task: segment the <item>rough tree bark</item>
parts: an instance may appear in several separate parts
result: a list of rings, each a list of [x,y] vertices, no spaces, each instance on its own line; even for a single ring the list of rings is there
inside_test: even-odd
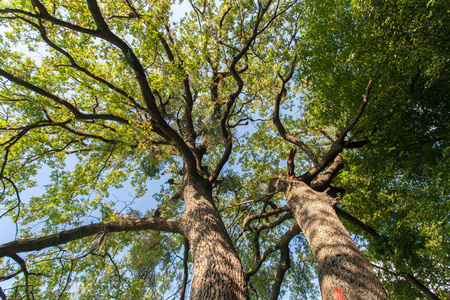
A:
[[[305,236],[314,254],[318,267],[319,282],[323,300],[388,299],[386,292],[370,265],[353,241],[345,228],[337,216],[333,207],[335,200],[322,192],[329,188],[332,180],[343,166],[343,159],[341,153],[354,139],[354,134],[346,140],[347,136],[358,122],[367,104],[368,104],[372,80],[369,81],[364,98],[354,118],[337,137],[332,143],[328,151],[320,161],[314,152],[303,142],[287,132],[280,119],[280,103],[286,92],[286,84],[293,76],[294,64],[286,79],[279,75],[281,82],[279,91],[274,99],[273,121],[281,137],[302,150],[315,165],[311,169],[298,178],[295,177],[294,163],[295,149],[290,150],[288,161],[288,177],[271,180],[269,187],[269,194],[281,190],[286,194],[287,205]]]
[[[318,267],[319,282],[323,300],[329,300],[342,299],[342,295],[347,300],[389,299],[387,294],[369,263],[360,251],[339,219],[334,210],[334,199],[326,196],[326,194],[315,191],[302,181],[293,178],[285,179],[279,179],[276,183],[277,189],[285,192],[288,206],[293,214],[298,224],[309,243],[316,259]]]
[[[213,203],[212,194],[212,188],[209,182],[201,179],[193,180],[187,179],[184,184],[183,195],[186,206],[186,210],[182,218],[182,230],[189,242],[191,248],[193,261],[193,275],[190,299],[249,299],[247,294],[242,265],[232,242],[228,234],[216,207]]]

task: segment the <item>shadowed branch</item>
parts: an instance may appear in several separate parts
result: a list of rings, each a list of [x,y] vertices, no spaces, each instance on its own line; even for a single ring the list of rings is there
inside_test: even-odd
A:
[[[365,108],[369,101],[370,90],[372,84],[372,80],[370,80],[366,88],[366,92],[363,101],[354,118],[347,127],[343,130],[339,136],[336,141],[334,141],[329,150],[322,160],[315,166],[301,176],[301,180],[309,185],[311,182],[317,175],[328,167],[343,150],[346,146],[352,142],[354,136],[349,139],[345,141],[347,135],[354,127],[360,119]]]
[[[289,243],[292,239],[293,238],[301,232],[301,231],[297,223],[296,223],[291,226],[291,228],[280,238],[279,242],[274,245],[266,250],[261,256],[259,260],[257,261],[256,266],[245,274],[246,280],[247,281],[249,280],[251,276],[255,275],[269,255],[276,251],[277,250],[282,248],[289,244]]]

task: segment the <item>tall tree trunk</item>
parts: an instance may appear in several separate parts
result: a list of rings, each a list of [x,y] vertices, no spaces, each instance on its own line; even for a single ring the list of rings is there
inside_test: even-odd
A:
[[[333,208],[334,200],[321,193],[315,191],[303,182],[294,180],[291,184],[285,186],[287,203],[297,222],[309,243],[317,261],[319,280],[323,300],[355,300],[388,299],[386,292],[370,265],[351,238],[349,234],[337,216]]]
[[[189,242],[192,251],[193,263],[193,275],[190,299],[248,299],[243,269],[240,260],[218,212],[212,200],[212,188],[208,182],[201,180],[192,180],[184,185],[183,195],[186,206],[186,210],[183,216],[183,231]]]

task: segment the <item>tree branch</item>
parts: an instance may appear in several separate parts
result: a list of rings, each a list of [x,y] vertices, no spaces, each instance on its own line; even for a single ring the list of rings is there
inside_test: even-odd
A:
[[[262,263],[266,260],[268,256],[277,250],[282,248],[289,244],[289,243],[292,239],[293,238],[301,232],[301,231],[297,223],[294,223],[290,228],[280,239],[279,242],[274,245],[266,250],[261,256],[259,260],[257,261],[256,266],[245,274],[246,281],[248,282],[251,276],[255,275],[262,265]]]
[[[99,36],[109,42],[118,47],[122,52],[129,65],[133,70],[141,90],[144,100],[152,118],[156,121],[155,126],[159,127],[176,145],[187,165],[187,168],[191,174],[198,174],[197,166],[195,156],[189,147],[182,138],[166,121],[162,116],[156,104],[156,100],[152,90],[151,89],[144,68],[135,54],[127,43],[112,32],[111,31],[105,21],[96,0],[87,0],[89,10],[98,28]]]
[[[343,158],[341,154],[339,153],[336,157],[333,163],[329,166],[325,172],[319,174],[316,180],[310,185],[312,189],[321,192],[325,191],[329,186],[334,178],[338,173],[344,166]]]
[[[109,144],[114,144],[119,142],[120,141],[116,140],[107,139],[99,135],[90,134],[86,133],[80,132],[71,128],[65,124],[61,124],[63,125],[58,125],[62,128],[75,135],[80,136],[86,138],[96,139]]]
[[[98,82],[103,84],[112,90],[120,94],[128,99],[135,107],[141,109],[145,109],[141,105],[137,103],[137,101],[123,90],[117,87],[111,83],[104,79],[94,74],[85,68],[80,66],[75,60],[72,55],[54,43],[49,39],[45,28],[42,24],[41,19],[39,19],[39,25],[25,18],[18,16],[19,19],[23,21],[36,28],[40,33],[42,39],[52,48],[66,57],[70,62],[69,68],[70,67],[74,68],[80,71]]]
[[[365,138],[364,139],[353,141],[349,141],[345,143],[344,148],[347,149],[355,149],[360,148],[369,143],[369,140]]]
[[[29,21],[30,20],[23,19],[24,21],[37,28],[39,31],[43,40],[51,47],[66,57],[70,62],[70,66],[83,73],[100,83],[104,84],[110,89],[114,91],[128,99],[136,108],[143,110],[144,108],[131,96],[123,90],[104,79],[94,74],[87,69],[79,65],[75,60],[72,55],[63,49],[52,42],[48,37],[44,26],[35,24]]]
[[[153,131],[166,139],[170,139],[175,145],[180,152],[186,162],[189,171],[193,174],[197,173],[196,162],[195,158],[190,149],[179,134],[170,126],[162,116],[156,104],[155,98],[150,86],[143,66],[128,44],[110,30],[101,13],[100,9],[96,0],[87,0],[88,8],[97,27],[97,30],[82,27],[53,17],[39,0],[31,0],[34,7],[40,12],[35,14],[20,10],[12,9],[1,9],[0,13],[16,13],[23,14],[36,19],[44,19],[50,22],[54,25],[62,26],[71,30],[100,38],[109,42],[119,48],[128,64],[132,69],[139,85],[142,96],[152,119]]]
[[[317,156],[313,152],[305,143],[298,139],[294,136],[287,132],[284,126],[281,122],[280,117],[280,104],[282,99],[287,92],[286,88],[286,84],[292,77],[294,70],[296,59],[294,59],[290,72],[286,78],[287,79],[283,78],[279,73],[278,76],[281,81],[281,86],[276,96],[275,96],[273,105],[274,105],[273,111],[272,120],[282,138],[298,147],[310,158],[314,165],[318,164]]]
[[[251,45],[267,26],[259,32],[258,30],[264,16],[267,12],[273,1],[269,0],[265,7],[260,7],[257,17],[253,26],[252,35],[245,41],[244,45],[238,53],[233,59],[229,67],[230,72],[237,85],[236,90],[230,94],[229,98],[226,104],[225,109],[220,120],[220,126],[222,134],[222,138],[225,144],[225,151],[215,169],[209,178],[210,183],[216,180],[225,164],[228,160],[231,154],[232,148],[232,139],[228,123],[233,111],[233,108],[236,100],[239,96],[243,89],[244,83],[236,68],[236,67],[239,62],[247,53]]]
[[[7,141],[3,143],[0,144],[0,146],[4,146],[7,145],[7,147],[11,147],[30,131],[37,128],[47,127],[58,126],[63,126],[69,123],[72,120],[66,120],[68,121],[54,123],[50,120],[51,121],[40,121],[33,124],[31,124],[17,128],[0,128],[1,129],[7,131],[19,131],[16,135],[12,137]],[[1,172],[0,172],[1,175],[3,173]]]
[[[295,177],[295,165],[294,160],[296,152],[296,150],[295,148],[291,148],[287,161],[287,177]]]
[[[219,210],[219,212],[221,212],[227,209],[231,208],[248,204],[253,203],[264,201],[268,201],[277,193],[269,193],[255,200],[251,200],[243,202],[236,204],[230,205]]]
[[[372,236],[378,238],[382,237],[381,236],[375,229],[368,225],[363,222],[357,218],[351,215],[351,214],[340,208],[335,204],[333,207],[336,212],[337,215],[345,219],[362,230],[368,233]]]
[[[104,232],[124,232],[144,230],[156,230],[177,233],[181,233],[178,219],[167,219],[155,217],[146,217],[148,218],[130,219],[122,219],[101,223],[92,224],[79,227],[69,230],[62,231],[56,234],[40,237],[16,240],[5,244],[0,245],[0,257],[9,256],[23,252],[37,251],[49,247],[67,243],[71,241]]]
[[[277,220],[273,222],[259,225],[255,228],[254,229],[255,232],[261,231],[266,229],[270,229],[275,227],[281,224],[285,221],[289,219],[292,219],[293,217],[292,212],[291,214],[290,212],[285,214]]]
[[[128,120],[124,118],[111,114],[87,114],[80,111],[72,104],[65,100],[45,90],[34,85],[11,74],[0,68],[0,76],[4,77],[10,81],[21,86],[38,94],[48,98],[62,105],[68,109],[72,113],[76,119],[85,120],[106,120],[115,121],[124,124],[128,124]]]
[[[21,271],[24,274],[25,278],[25,292],[27,296],[28,299],[29,295],[29,276],[30,274],[27,269],[25,261],[18,255],[14,253],[15,254],[7,255],[19,264]]]
[[[183,61],[176,63],[174,55],[169,45],[162,35],[159,33],[159,37],[165,51],[170,61],[180,70],[184,73],[182,82],[184,87],[186,104],[185,118],[187,126],[188,133],[186,137],[188,143],[194,146],[196,135],[194,128],[192,117],[192,111],[194,100],[192,94],[188,75],[185,71],[183,67]]]
[[[271,294],[269,299],[272,300],[276,300],[278,299],[285,273],[291,266],[290,252],[288,243],[285,243],[280,249],[280,260],[278,266],[275,280],[273,284],[272,285],[272,289]]]
[[[188,268],[189,248],[189,243],[187,238],[184,238],[184,246],[183,265],[183,279],[181,293],[180,300],[184,300],[187,287],[188,279]]]
[[[350,124],[345,128],[335,142],[331,146],[330,150],[318,164],[302,175],[300,179],[305,183],[310,184],[312,180],[330,164],[334,161],[334,160],[343,150],[348,144],[351,144],[352,139],[346,142],[345,138],[349,131],[356,125],[360,118],[369,100],[370,89],[372,84],[372,80],[370,80],[366,88],[366,92],[363,101],[354,118]]]
[[[244,219],[242,227],[244,228],[242,229],[246,229],[246,228],[250,222],[256,219],[261,219],[266,218],[279,214],[283,212],[289,211],[289,208],[286,206],[282,206],[284,207],[280,207],[269,212],[259,214],[248,216]]]
[[[3,291],[3,290],[0,286],[0,298],[3,300],[7,300],[7,298]]]
[[[350,130],[352,130],[359,120],[365,108],[369,101],[370,90],[372,85],[373,80],[370,80],[366,88],[366,92],[364,98],[364,99],[354,118],[350,124],[343,130],[338,139],[338,143],[343,143],[346,136]]]
[[[400,275],[409,281],[420,290],[431,300],[441,300],[439,297],[430,290],[422,283],[418,280],[412,275],[410,273],[400,272]]]
[[[8,280],[12,278],[13,278],[23,272],[21,271],[23,270],[18,270],[11,274],[0,277],[0,282]]]
[[[161,126],[165,123],[157,107],[155,98],[150,88],[144,68],[135,54],[126,42],[112,32],[109,28],[103,17],[97,2],[96,0],[87,0],[88,8],[97,27],[95,35],[105,40],[118,47],[122,52],[129,66],[133,69],[146,105],[151,115]],[[164,124],[168,127],[170,125]]]

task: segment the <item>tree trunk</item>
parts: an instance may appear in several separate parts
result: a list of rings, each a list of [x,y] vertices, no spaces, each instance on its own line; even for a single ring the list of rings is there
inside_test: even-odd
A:
[[[243,269],[240,260],[218,212],[212,200],[212,189],[209,183],[202,180],[192,180],[184,185],[183,195],[186,206],[186,210],[183,216],[183,231],[189,242],[192,251],[193,263],[193,275],[190,299],[248,299]]]
[[[368,262],[353,241],[333,209],[333,199],[312,189],[306,184],[300,181],[296,181],[285,188],[287,201],[289,207],[309,243],[317,261],[320,286],[323,300],[355,300],[388,299],[387,295],[375,273]]]

